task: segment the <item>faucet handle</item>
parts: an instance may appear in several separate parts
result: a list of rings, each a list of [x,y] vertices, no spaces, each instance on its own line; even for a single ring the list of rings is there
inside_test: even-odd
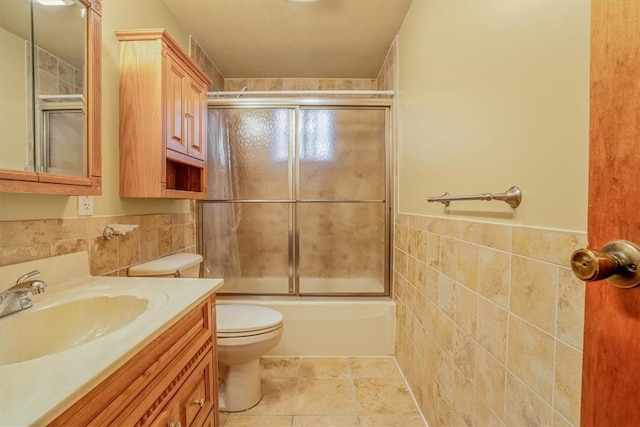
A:
[[[45,287],[48,285],[43,281],[37,280],[33,282],[31,286],[31,293],[34,295],[39,294],[45,292]]]
[[[39,270],[34,270],[30,272],[25,274],[17,279],[16,284],[20,284],[26,281],[38,276],[40,274]]]

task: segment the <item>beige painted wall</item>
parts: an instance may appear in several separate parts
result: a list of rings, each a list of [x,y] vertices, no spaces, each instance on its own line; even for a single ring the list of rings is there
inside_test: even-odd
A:
[[[118,174],[119,156],[119,43],[114,33],[118,29],[166,28],[184,49],[188,51],[188,33],[177,21],[161,1],[131,0],[102,0],[103,45],[102,60],[103,103],[102,157],[103,177],[102,196],[94,196],[94,215],[120,215],[154,213],[167,213],[189,211],[188,201],[141,199],[120,199],[119,194],[119,178]],[[0,220],[40,219],[47,218],[65,218],[77,216],[77,197],[0,193]]]
[[[400,212],[447,216],[576,230],[586,230],[588,155],[589,34],[590,5],[588,1],[430,1],[414,0],[399,34],[399,125],[397,198]],[[502,202],[458,202],[445,209],[441,203],[426,203],[427,196],[438,196],[447,191],[454,195],[505,191],[510,185],[518,185],[523,191],[523,204],[514,210]]]

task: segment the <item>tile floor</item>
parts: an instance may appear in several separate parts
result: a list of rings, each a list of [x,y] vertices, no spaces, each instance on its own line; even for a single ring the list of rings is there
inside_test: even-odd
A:
[[[309,357],[265,357],[261,360],[263,397],[258,405],[244,412],[220,414],[220,425],[224,427],[345,427],[349,426],[368,427],[422,427],[426,426],[393,357],[355,357],[333,358]]]

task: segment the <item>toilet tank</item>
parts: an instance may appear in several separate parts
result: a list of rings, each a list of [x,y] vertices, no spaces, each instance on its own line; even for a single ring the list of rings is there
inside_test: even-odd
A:
[[[133,277],[178,277],[177,271],[180,277],[191,278],[199,278],[200,265],[203,260],[202,255],[191,253],[178,253],[156,259],[133,266],[128,268],[128,276]]]

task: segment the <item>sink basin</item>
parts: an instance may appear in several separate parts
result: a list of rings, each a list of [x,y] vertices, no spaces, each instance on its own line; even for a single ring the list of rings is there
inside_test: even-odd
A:
[[[147,310],[149,300],[131,295],[118,295],[114,296],[93,296],[38,308],[32,308],[0,319],[0,365],[6,365],[25,361],[60,352],[105,336],[127,325]]]

